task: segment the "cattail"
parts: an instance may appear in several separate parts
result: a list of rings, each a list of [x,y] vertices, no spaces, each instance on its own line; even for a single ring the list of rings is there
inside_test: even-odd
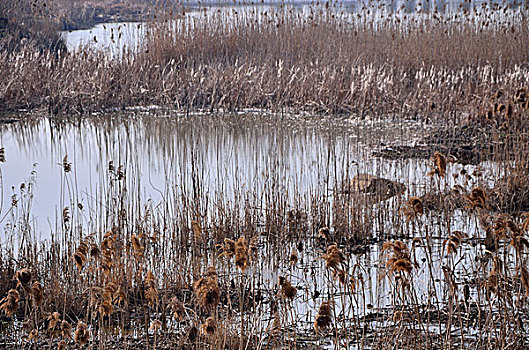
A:
[[[433,170],[428,173],[429,177],[430,176],[438,175],[440,177],[444,177],[446,173],[446,167],[447,161],[445,156],[439,152],[435,151],[433,158]]]
[[[243,272],[247,271],[248,257],[248,248],[245,237],[240,237],[236,243],[235,248],[235,262],[237,267]]]
[[[297,293],[297,289],[291,285],[291,283],[283,276],[279,276],[279,284],[281,288],[280,291],[280,296],[283,298],[291,299],[295,298],[295,297]]]
[[[180,321],[184,318],[185,314],[185,309],[183,304],[177,297],[173,297],[170,301],[169,305],[171,309],[173,317],[175,320]]]
[[[344,257],[341,251],[337,246],[338,245],[332,245],[327,248],[327,253],[322,256],[321,258],[326,261],[326,267],[329,268],[333,269],[337,269],[340,264],[344,261]]]
[[[72,168],[72,164],[68,161],[68,156],[66,155],[63,159],[63,169],[65,173],[67,173],[71,172]]]
[[[21,285],[24,287],[26,287],[29,283],[31,280],[32,276],[28,269],[27,268],[23,268],[15,273],[15,279],[18,281],[16,286]]]
[[[289,261],[290,265],[295,266],[297,264],[298,260],[298,252],[295,250],[293,250],[290,255],[289,257]]]
[[[37,308],[41,305],[44,298],[43,288],[39,281],[35,281],[37,282],[34,282],[31,288],[31,293],[34,307]]]
[[[78,321],[74,336],[74,341],[81,346],[87,344],[90,335],[89,333],[87,324],[81,321]]]
[[[201,325],[201,328],[202,334],[210,336],[214,335],[217,329],[217,323],[215,319],[211,316],[206,319],[205,323]]]
[[[10,289],[7,296],[1,300],[0,301],[0,309],[4,312],[7,317],[10,317],[17,311],[18,307],[18,303],[20,299],[20,295],[18,291],[15,289]]]
[[[314,323],[314,327],[316,332],[323,331],[329,328],[332,324],[332,312],[334,303],[331,299],[322,303],[320,307]]]
[[[64,319],[61,323],[61,332],[63,339],[71,339],[71,337],[72,327],[70,323],[65,320]]]
[[[220,300],[220,291],[217,280],[217,275],[213,266],[208,267],[207,275],[201,278],[194,283],[194,292],[197,297],[198,303],[202,308],[207,310],[211,310],[215,309],[218,304]]]

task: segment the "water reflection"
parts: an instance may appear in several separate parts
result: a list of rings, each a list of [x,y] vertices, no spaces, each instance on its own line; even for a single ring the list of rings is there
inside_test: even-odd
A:
[[[167,202],[183,193],[190,195],[193,188],[199,186],[201,194],[214,202],[215,197],[229,200],[242,193],[251,193],[255,201],[254,205],[259,206],[271,187],[284,193],[291,203],[309,200],[310,196],[330,197],[333,189],[357,172],[368,172],[392,179],[405,178],[408,183],[420,182],[418,168],[426,172],[426,162],[417,160],[395,163],[371,157],[371,148],[396,139],[403,141],[416,139],[424,127],[414,122],[401,121],[398,125],[384,121],[327,120],[323,118],[293,118],[262,114],[221,115],[196,115],[189,117],[181,115],[135,115],[114,115],[88,119],[62,120],[43,118],[1,126],[0,141],[5,150],[7,162],[1,165],[3,192],[2,217],[7,212],[13,194],[21,195],[19,189],[22,182],[34,182],[31,200],[31,214],[37,236],[47,237],[63,207],[76,208],[79,203],[86,208],[105,191],[111,181],[108,172],[108,165],[111,160],[116,168],[122,164],[129,184],[129,195],[142,201]],[[72,165],[72,173],[64,173],[62,168],[65,156]]]

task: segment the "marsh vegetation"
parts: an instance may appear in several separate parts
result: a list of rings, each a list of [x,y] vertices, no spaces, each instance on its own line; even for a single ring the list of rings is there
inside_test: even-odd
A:
[[[277,349],[281,348],[412,349],[436,348],[523,349],[528,346],[529,244],[529,86],[527,5],[463,3],[450,11],[428,4],[398,5],[371,3],[353,7],[331,2],[300,7],[248,7],[179,18],[168,10],[149,22],[139,50],[125,50],[115,58],[87,47],[67,53],[28,44],[14,51],[2,45],[0,99],[4,113],[0,129],[2,196],[0,207],[0,346],[7,348]]]

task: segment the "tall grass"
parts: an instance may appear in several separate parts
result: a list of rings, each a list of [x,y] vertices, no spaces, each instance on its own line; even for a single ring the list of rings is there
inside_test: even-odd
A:
[[[158,21],[150,23],[140,51],[124,51],[119,59],[86,49],[56,58],[51,54],[28,51],[2,56],[0,68],[6,82],[0,92],[3,109],[48,109],[51,113],[66,112],[82,113],[138,105],[142,106],[157,105],[184,110],[207,109],[235,110],[245,108],[286,109],[328,113],[351,113],[362,116],[397,114],[454,117],[455,113],[471,113],[482,98],[501,88],[506,89],[523,84],[527,77],[527,21],[524,8],[505,8],[506,15],[499,17],[503,10],[481,9],[459,12],[454,15],[391,13],[380,19],[374,6],[358,13],[349,13],[332,6],[314,6],[303,12],[291,7],[263,10],[207,11],[197,17],[175,18],[168,14],[158,16]]]

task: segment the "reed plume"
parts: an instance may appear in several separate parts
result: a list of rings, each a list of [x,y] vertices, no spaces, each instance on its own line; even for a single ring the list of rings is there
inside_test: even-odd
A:
[[[479,187],[476,187],[471,190],[470,196],[466,196],[468,203],[467,207],[471,210],[478,208],[484,209],[488,209],[487,201],[487,197],[484,189]]]
[[[411,196],[405,204],[401,209],[402,212],[408,221],[411,221],[415,219],[419,216],[423,214],[424,210],[424,207],[422,199],[418,197],[415,196]]]
[[[248,248],[245,237],[240,237],[236,243],[235,248],[235,262],[237,267],[244,273],[247,269],[248,261],[249,257],[248,252]]]
[[[411,273],[413,266],[410,253],[407,247],[403,242],[399,241],[393,242],[387,242],[383,244],[382,253],[391,249],[392,253],[387,253],[385,256],[387,257],[386,266],[390,273],[398,272],[402,272]]]
[[[325,330],[332,326],[332,313],[334,305],[334,300],[327,300],[320,305],[319,310],[314,323],[314,328],[317,333]]]
[[[297,264],[298,260],[298,252],[295,250],[293,250],[290,255],[289,258],[289,263],[291,266],[295,266]]]
[[[449,238],[443,241],[443,246],[446,246],[447,254],[449,255],[453,253],[456,253],[458,248],[460,245],[463,239],[468,238],[468,236],[466,233],[459,231],[454,231],[449,237]]]
[[[29,284],[31,280],[32,276],[28,269],[26,268],[22,268],[22,269],[16,272],[14,279],[18,280],[17,281],[17,286],[22,286],[25,290]]]
[[[88,342],[90,335],[87,324],[80,320],[81,321],[78,321],[76,329],[74,335],[74,342],[79,345],[82,346],[86,345]]]
[[[344,257],[341,251],[338,247],[337,245],[332,245],[327,248],[327,252],[321,258],[326,261],[326,267],[334,270],[339,268],[338,267],[344,262]]]
[[[291,283],[283,276],[279,276],[279,283],[278,283],[281,288],[279,292],[282,299],[283,298],[291,299],[295,298],[295,297],[297,293],[297,289],[291,285]]]
[[[446,173],[446,169],[447,161],[445,156],[441,153],[437,151],[436,151],[432,159],[433,161],[433,169],[427,175],[432,176],[436,175],[440,177],[444,177]]]
[[[71,325],[68,321],[64,320],[61,323],[61,334],[63,338],[63,339],[67,340],[71,339],[72,326]]]
[[[9,289],[8,295],[1,300],[0,301],[0,309],[4,312],[7,317],[10,317],[17,311],[20,298],[20,296],[19,292],[15,289],[11,289],[10,291]]]
[[[217,280],[217,276],[214,266],[209,266],[206,276],[201,278],[195,282],[193,287],[198,303],[203,309],[208,310],[214,310],[218,304],[220,300],[220,291]]]
[[[184,320],[183,319],[185,315],[185,311],[184,304],[176,297],[171,298],[171,299],[169,303],[169,307],[171,308],[173,318],[178,321]]]
[[[227,258],[229,261],[235,254],[236,248],[236,244],[234,240],[227,238],[224,239],[224,244],[220,256]]]
[[[211,316],[206,319],[206,321],[201,326],[201,331],[203,335],[212,336],[216,333],[217,327],[217,323],[215,319]]]

